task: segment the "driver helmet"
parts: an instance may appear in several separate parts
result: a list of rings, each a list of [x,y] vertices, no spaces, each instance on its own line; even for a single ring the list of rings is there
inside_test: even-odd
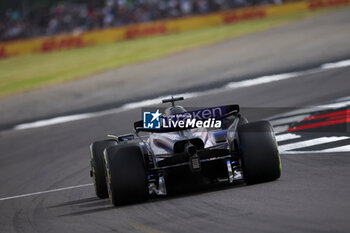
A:
[[[172,107],[168,107],[170,108],[165,109],[165,115],[170,116],[168,115],[173,115],[182,113],[186,112],[186,109],[184,107],[180,106],[174,106]]]

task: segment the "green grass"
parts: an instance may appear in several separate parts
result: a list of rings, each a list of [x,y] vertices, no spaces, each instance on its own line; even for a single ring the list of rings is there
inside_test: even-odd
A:
[[[22,92],[52,85],[85,77],[92,74],[123,66],[142,62],[158,58],[174,53],[210,44],[224,40],[264,30],[291,22],[309,17],[319,13],[301,13],[281,17],[250,21],[226,26],[221,26],[175,34],[149,38],[93,46],[80,49],[75,49],[43,54],[28,55],[0,60],[0,97],[6,96]]]

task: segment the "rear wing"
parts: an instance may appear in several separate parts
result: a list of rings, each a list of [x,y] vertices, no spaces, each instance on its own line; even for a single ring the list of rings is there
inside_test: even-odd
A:
[[[159,133],[174,132],[182,130],[188,129],[190,128],[161,128],[157,129],[151,128],[144,128],[143,125],[143,120],[139,120],[141,121],[134,122],[134,130],[137,132],[150,132]]]
[[[179,114],[173,115],[176,117],[180,118],[185,115],[188,114],[195,118],[202,120],[205,120],[211,118],[215,120],[221,120],[233,115],[238,114],[240,110],[239,105],[226,105],[222,106],[219,106],[207,108],[200,109]],[[145,128],[143,122],[144,124],[143,120],[138,121],[134,122],[134,130],[137,132],[143,131],[144,132],[153,132],[157,133],[174,132],[193,128],[195,127],[185,128],[156,128],[158,129],[152,128]],[[170,117],[168,116],[162,116],[165,117]]]

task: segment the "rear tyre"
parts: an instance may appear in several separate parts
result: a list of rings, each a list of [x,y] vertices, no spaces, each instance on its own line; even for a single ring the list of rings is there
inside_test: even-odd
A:
[[[145,164],[142,152],[138,144],[126,144],[122,145],[117,145],[106,149],[105,154],[106,173],[108,180],[109,194],[112,204],[116,206],[137,202],[147,201],[149,194],[148,183]]]
[[[238,135],[238,143],[244,178],[247,184],[251,184],[276,180],[281,176],[281,163],[277,145],[272,126],[268,121],[260,121],[258,122],[248,123],[239,126],[237,131]]]
[[[102,141],[99,141],[95,142],[90,145],[91,159],[91,169],[94,180],[95,194],[96,192],[97,197],[102,198],[100,199],[108,198],[108,191],[106,183],[105,173],[104,162],[104,157],[103,152],[107,147],[112,146],[117,144],[115,141],[111,140],[106,140]]]

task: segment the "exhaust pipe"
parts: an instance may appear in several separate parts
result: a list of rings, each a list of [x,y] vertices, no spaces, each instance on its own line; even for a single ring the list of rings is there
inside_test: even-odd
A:
[[[197,149],[193,144],[189,143],[187,145],[186,143],[184,150],[186,154],[190,157],[191,157],[197,154]]]
[[[189,158],[189,164],[191,172],[198,172],[202,169],[201,168],[200,160],[197,154],[197,149],[193,144],[189,143],[187,145],[186,143],[184,150],[186,154]]]

